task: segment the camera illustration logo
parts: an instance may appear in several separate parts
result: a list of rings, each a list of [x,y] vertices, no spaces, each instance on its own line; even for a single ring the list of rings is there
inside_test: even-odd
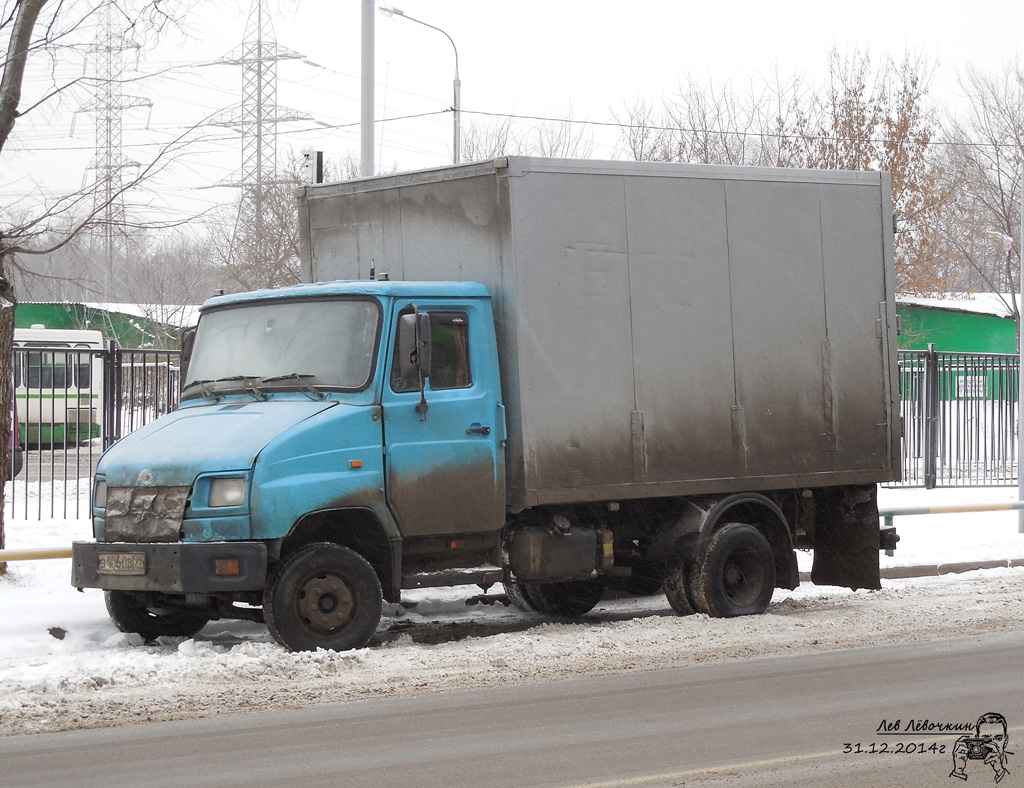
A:
[[[1007,756],[1014,754],[1007,749],[1008,741],[1006,718],[1001,714],[990,712],[982,715],[977,722],[974,736],[961,736],[955,743],[953,749],[953,769],[949,776],[965,781],[968,779],[968,764],[972,762],[980,762],[993,770],[995,783],[999,783],[1009,772],[1007,768]]]

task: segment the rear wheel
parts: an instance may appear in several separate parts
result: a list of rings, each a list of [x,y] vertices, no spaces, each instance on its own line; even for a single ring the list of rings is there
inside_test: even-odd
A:
[[[277,642],[292,651],[306,651],[320,648],[338,651],[359,648],[365,645],[374,633],[381,617],[383,604],[379,579],[369,562],[351,549],[331,543],[314,543],[282,561],[275,569],[264,592],[263,605],[264,618],[271,633]]]
[[[107,611],[115,626],[122,632],[139,634],[147,643],[161,636],[176,637],[192,637],[208,623],[209,619],[206,615],[182,609],[169,612],[155,612],[147,607],[144,595],[135,593],[115,590],[106,590],[104,594]]]
[[[762,533],[749,524],[729,523],[712,534],[703,560],[695,566],[690,582],[691,598],[697,610],[715,617],[730,617],[761,613],[766,610],[774,592],[775,582],[775,569],[774,556],[767,540]]]
[[[670,565],[666,574],[663,585],[666,597],[670,605],[676,613],[682,616],[692,615],[697,612],[692,599],[690,587],[690,568],[682,559],[676,559]]]
[[[528,584],[525,588],[525,596],[537,611],[546,615],[560,617],[578,617],[590,611],[602,598],[605,588],[604,582],[596,579],[591,580]]]

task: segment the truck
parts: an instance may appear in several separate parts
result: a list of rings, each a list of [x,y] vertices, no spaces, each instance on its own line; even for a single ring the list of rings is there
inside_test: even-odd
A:
[[[384,607],[415,587],[501,584],[511,603],[546,617],[580,617],[592,610],[607,591],[664,595],[675,612],[727,617],[765,612],[775,590],[799,585],[796,550],[813,550],[812,583],[878,589],[880,550],[895,548],[895,531],[878,527],[877,484],[899,478],[900,440],[890,178],[879,173],[510,157],[307,187],[297,190],[303,284],[209,298],[182,356],[186,365],[180,409],[122,438],[102,455],[95,474],[92,508],[94,539],[73,544],[73,585],[104,590],[108,612],[121,631],[190,637],[212,618],[263,620],[278,643],[290,650],[361,648],[372,641]]]

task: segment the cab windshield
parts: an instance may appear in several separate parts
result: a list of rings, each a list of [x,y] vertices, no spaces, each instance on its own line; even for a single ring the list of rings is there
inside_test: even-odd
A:
[[[249,303],[204,312],[199,324],[183,390],[183,398],[215,396],[233,391],[244,391],[260,397],[273,390],[291,389],[317,392],[321,389],[357,391],[367,387],[372,377],[381,320],[380,304],[373,299],[323,299],[319,300],[289,300]]]

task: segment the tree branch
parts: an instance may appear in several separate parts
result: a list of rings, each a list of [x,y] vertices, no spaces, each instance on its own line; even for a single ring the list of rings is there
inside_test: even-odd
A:
[[[26,63],[30,48],[34,27],[46,0],[20,0],[13,23],[8,49],[7,59],[0,82],[0,154],[14,127],[17,118]]]

